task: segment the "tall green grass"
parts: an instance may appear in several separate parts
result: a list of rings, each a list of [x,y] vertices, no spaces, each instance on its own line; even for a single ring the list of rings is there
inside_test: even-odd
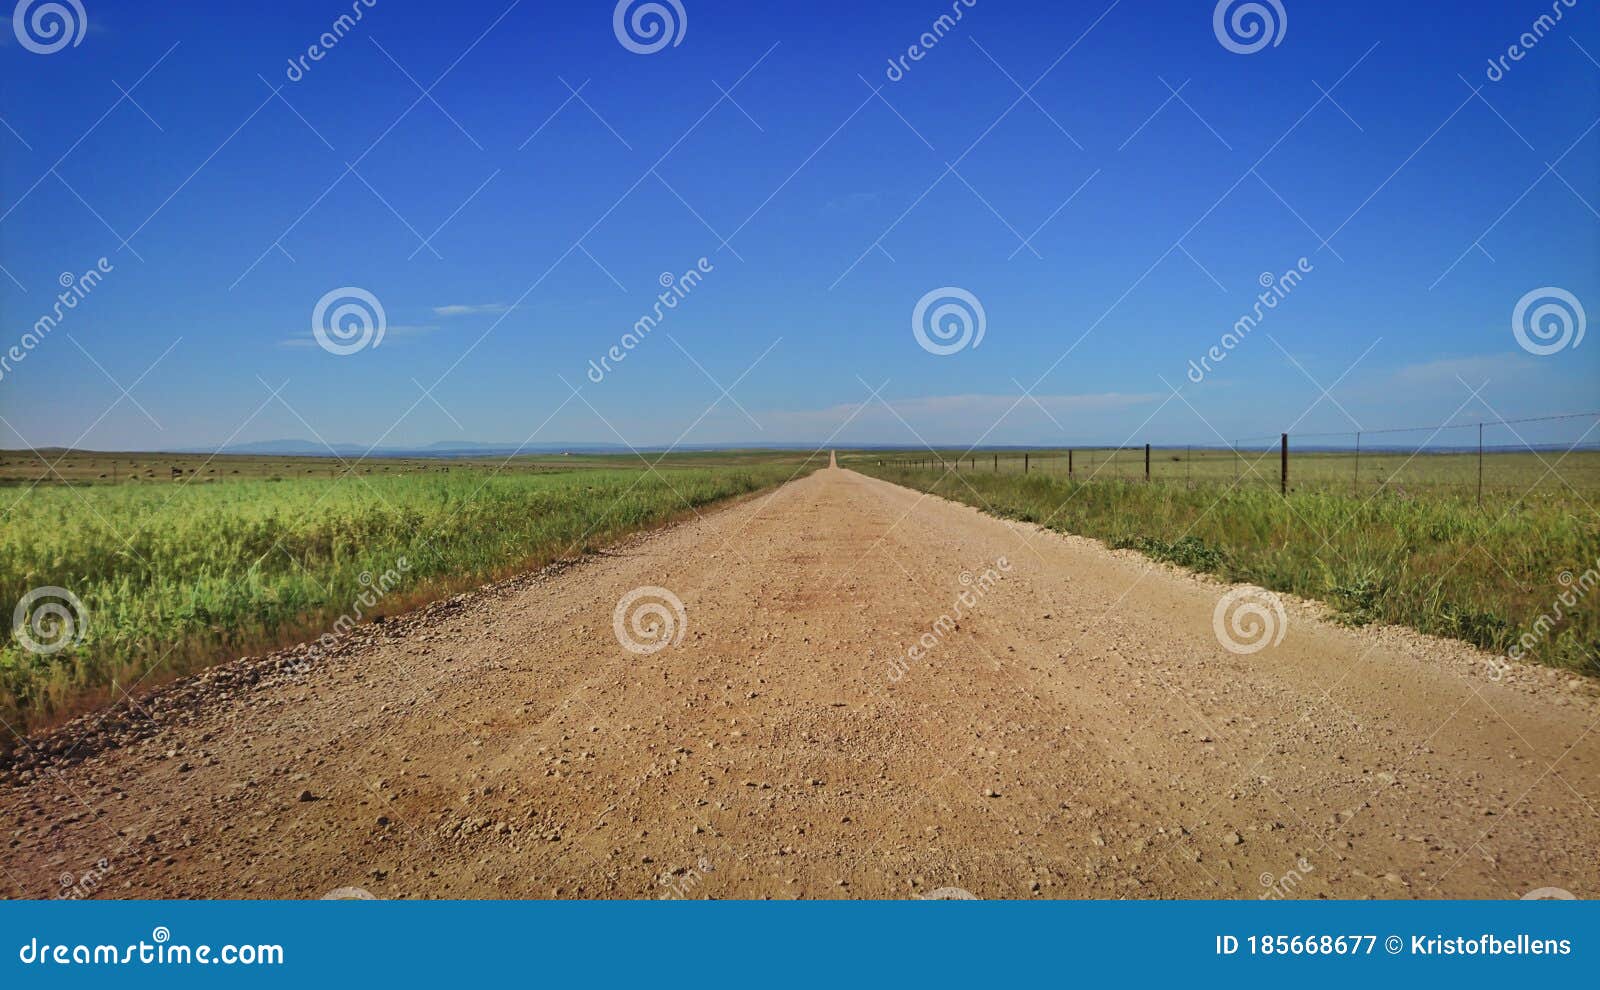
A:
[[[1600,590],[1572,605],[1558,604],[1559,596],[1576,594],[1579,576],[1600,565],[1600,523],[1579,497],[1489,500],[1481,509],[1470,496],[1446,493],[1358,495],[1328,491],[1291,492],[1287,498],[1265,489],[1117,481],[1069,481],[1058,476],[945,472],[882,466],[865,457],[850,466],[886,480],[1060,531],[1097,538],[1116,548],[1131,548],[1190,569],[1328,602],[1346,622],[1393,622],[1504,653],[1549,615],[1526,659],[1600,676]]]
[[[1438,493],[1446,489],[1475,497],[1481,481],[1486,498],[1568,498],[1574,489],[1593,502],[1600,498],[1600,451],[1589,449],[1529,451],[1489,450],[1481,460],[1473,452],[1429,450],[1417,452],[1388,449],[1305,450],[1291,443],[1290,489],[1316,489],[1369,497],[1381,491]],[[1234,485],[1276,490],[1280,487],[1280,455],[1277,445],[1237,450],[1200,447],[1155,447],[1150,454],[1150,476],[1155,482]],[[913,467],[942,463],[963,473],[1040,474],[1064,477],[1069,475],[1069,454],[1064,448],[1030,450],[853,452],[841,455],[843,462]],[[1145,453],[1142,446],[1125,448],[1078,447],[1071,450],[1070,467],[1073,479],[1142,481],[1145,477]]]
[[[781,483],[796,472],[793,464],[752,464],[730,468],[580,471],[553,475],[497,475],[485,470],[423,475],[244,481],[213,485],[43,487],[7,497],[0,535],[0,602],[8,619],[0,650],[0,713],[18,729],[109,696],[147,677],[146,684],[242,652],[275,647],[324,632],[335,618],[355,611],[370,617],[605,544],[700,506]],[[10,624],[11,610],[29,591],[45,586],[63,587],[82,602],[81,641],[48,655],[29,650]],[[395,585],[375,607],[357,604],[387,572]]]

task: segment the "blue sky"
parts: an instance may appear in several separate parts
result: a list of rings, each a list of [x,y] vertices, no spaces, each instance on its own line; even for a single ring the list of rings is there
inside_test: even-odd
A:
[[[352,3],[295,0],[259,5],[81,0],[87,25],[78,43],[41,55],[0,29],[0,301],[6,349],[52,309],[62,273],[112,268],[58,326],[0,374],[0,445],[169,450],[292,437],[399,446],[445,441],[755,442],[1174,443],[1590,410],[1600,406],[1600,339],[1534,356],[1512,335],[1512,312],[1530,291],[1557,286],[1600,315],[1600,16],[1582,0],[1493,82],[1487,68],[1553,7],[1549,0],[1331,4],[1284,0],[1280,43],[1241,55],[1218,40],[1211,1],[977,2],[893,82],[887,68],[953,7],[948,0],[779,5],[683,0],[682,39],[648,55],[628,50],[613,31],[614,3],[460,2],[448,6],[380,0],[294,82],[288,70]],[[339,356],[318,346],[310,324],[319,299],[342,286],[365,289],[385,310],[382,344]],[[920,347],[911,320],[920,298],[945,286],[972,293],[986,313],[982,345],[939,356]],[[662,274],[692,270],[703,256],[710,272],[599,384],[584,373],[654,307]],[[1310,272],[1199,384],[1185,372],[1255,306],[1262,273],[1293,270],[1303,257]]]

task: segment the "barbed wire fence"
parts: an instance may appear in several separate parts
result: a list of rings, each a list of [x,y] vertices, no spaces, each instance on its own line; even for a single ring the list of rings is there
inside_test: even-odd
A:
[[[1384,490],[1397,494],[1447,491],[1483,499],[1563,492],[1600,493],[1600,411],[1508,419],[1487,419],[1420,426],[1328,432],[1281,433],[1210,445],[1137,445],[901,451],[870,454],[880,465],[953,471],[1038,474],[1081,482],[1102,481],[1161,483],[1185,485],[1270,486],[1281,492],[1327,490],[1370,495]]]

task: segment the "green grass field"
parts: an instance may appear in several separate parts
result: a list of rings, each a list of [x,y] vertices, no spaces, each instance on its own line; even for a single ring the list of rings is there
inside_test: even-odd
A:
[[[200,485],[264,479],[278,480],[492,472],[502,475],[543,474],[602,468],[630,468],[640,466],[639,456],[631,454],[541,453],[512,456],[432,457],[371,456],[366,458],[319,456],[64,451],[56,447],[33,450],[0,450],[0,488],[57,484],[88,485]],[[806,451],[722,450],[671,453],[665,466],[722,468],[783,463],[801,464],[811,455]],[[644,456],[653,461],[659,454],[645,452]]]
[[[1381,490],[1403,494],[1421,491],[1437,493],[1447,489],[1476,496],[1479,478],[1478,455],[1470,452],[1422,452],[1369,449],[1360,453],[1291,449],[1290,488],[1297,491],[1322,490],[1371,495]],[[1575,491],[1600,506],[1600,450],[1559,451],[1489,450],[1482,460],[1482,482],[1485,496],[1569,496]],[[1280,454],[1276,445],[1248,450],[1205,448],[1155,448],[1151,451],[1150,476],[1152,481],[1198,485],[1218,484],[1277,489],[1280,484]],[[1069,456],[1062,448],[1022,452],[985,452],[853,453],[845,460],[852,465],[914,466],[944,463],[962,473],[1025,473],[1068,477]],[[1070,467],[1073,480],[1144,480],[1145,454],[1143,448],[1078,448],[1072,451]]]
[[[672,455],[652,475],[637,458],[587,458],[585,463],[495,470],[485,465],[427,462],[424,470],[385,472],[381,461],[369,462],[367,476],[326,477],[331,461],[316,462],[316,474],[300,476],[238,465],[242,475],[220,483],[50,483],[0,489],[0,600],[8,610],[37,587],[62,587],[80,599],[82,640],[48,655],[27,648],[9,622],[0,649],[0,715],[21,730],[142,683],[148,685],[224,658],[317,637],[343,614],[369,618],[604,545],[720,500],[768,488],[826,463],[826,455]],[[387,586],[379,602],[361,606],[381,586]],[[45,627],[34,638],[47,644],[55,639]]]
[[[1600,567],[1600,524],[1591,506],[1597,493],[1545,485],[1526,497],[1492,490],[1478,506],[1474,485],[1459,485],[1456,468],[1417,485],[1356,492],[1334,482],[1298,484],[1286,499],[1264,481],[1234,485],[1223,470],[1203,484],[1171,479],[1143,482],[1143,450],[1138,451],[1138,480],[1068,480],[1064,472],[1007,470],[995,471],[993,459],[954,471],[895,466],[891,457],[870,452],[841,457],[841,464],[916,490],[929,491],[1000,515],[1094,538],[1219,577],[1326,601],[1350,623],[1384,621],[1463,640],[1500,653],[1538,629],[1525,659],[1600,676],[1600,590],[1590,602],[1580,592],[1582,574]],[[1574,604],[1559,603],[1563,594],[1577,598]]]

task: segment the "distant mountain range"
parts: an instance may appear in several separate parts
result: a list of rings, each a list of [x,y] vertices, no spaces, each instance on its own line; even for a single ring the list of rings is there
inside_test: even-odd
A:
[[[225,454],[255,456],[273,456],[427,458],[502,457],[515,455],[584,454],[626,454],[636,449],[641,452],[665,450],[664,446],[643,446],[631,448],[623,444],[584,441],[529,444],[459,441],[442,441],[419,447],[384,446],[371,449],[366,445],[343,443],[326,444],[297,438],[234,444],[219,448],[185,448],[172,453],[197,454]],[[703,451],[751,449],[815,450],[815,444],[760,444],[740,445],[718,444],[682,444],[672,449],[680,451]]]
[[[509,456],[514,453],[533,454],[571,453],[604,454],[628,453],[629,448],[623,445],[587,442],[530,444],[482,442],[442,441],[419,447],[383,446],[371,449],[365,444],[342,443],[325,444],[296,438],[233,444],[218,448],[186,448],[175,453],[247,455],[251,456],[374,457],[422,457],[445,458],[488,456]]]

